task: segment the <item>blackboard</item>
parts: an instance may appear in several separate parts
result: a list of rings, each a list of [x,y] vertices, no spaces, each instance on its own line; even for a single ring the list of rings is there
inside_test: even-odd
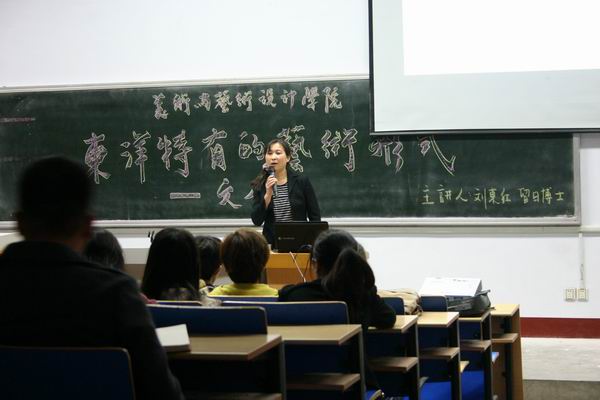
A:
[[[577,218],[573,139],[571,135],[533,135],[403,136],[377,137],[369,135],[369,82],[364,79],[245,83],[236,83],[9,92],[0,93],[0,220],[12,221],[15,204],[15,185],[19,171],[32,160],[50,154],[64,154],[86,164],[97,185],[96,217],[101,220],[222,219],[249,219],[251,205],[249,181],[261,170],[263,145],[277,136],[287,139],[294,150],[293,168],[309,176],[316,190],[324,217],[375,218],[434,220],[465,218],[487,221],[505,218],[513,220],[572,221]]]

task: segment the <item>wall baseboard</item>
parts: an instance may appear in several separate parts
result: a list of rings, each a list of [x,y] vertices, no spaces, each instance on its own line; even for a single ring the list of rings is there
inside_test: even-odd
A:
[[[543,318],[521,317],[521,333],[523,337],[544,337],[567,338],[600,338],[600,319],[596,318]]]

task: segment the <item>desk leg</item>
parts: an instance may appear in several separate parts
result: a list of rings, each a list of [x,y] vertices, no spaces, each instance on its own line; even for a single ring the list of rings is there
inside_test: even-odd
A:
[[[408,392],[408,396],[410,400],[420,400],[420,381],[419,368],[419,364],[417,363],[408,374],[408,378],[407,381],[409,384]]]
[[[454,400],[461,400],[462,395],[461,384],[460,361],[460,355],[457,355],[453,360],[449,362],[450,374],[451,374],[452,398]]]
[[[492,346],[489,347],[482,356],[483,365],[484,373],[484,398],[488,400],[493,400],[493,389],[492,374],[493,376],[492,369]]]
[[[512,355],[513,349],[513,345],[505,345],[504,349],[505,351],[505,370],[506,392],[506,400],[512,400],[513,398],[512,391],[513,393],[513,369],[512,371],[513,359]],[[512,332],[513,327],[511,318],[505,318],[504,325],[505,332]]]
[[[279,377],[277,378],[278,384],[277,391],[282,394],[282,400],[285,400],[287,397],[286,383],[285,366],[285,360],[284,345],[282,341],[277,349],[277,358],[278,362],[273,367],[274,371],[273,372],[273,376]]]
[[[365,360],[363,336],[362,330],[356,337],[356,341],[358,342],[357,353],[354,362],[357,366],[361,376],[359,388],[359,394],[358,398],[362,400],[365,398],[366,389],[365,374],[365,370],[364,368],[365,364]]]
[[[452,396],[453,400],[460,400],[462,396],[461,382],[460,361],[460,351],[459,354],[452,360],[450,365],[452,377]],[[449,346],[454,347],[460,347],[459,323],[457,319],[449,329]]]
[[[409,378],[408,381],[410,386],[408,390],[409,400],[420,400],[420,365],[418,361],[409,374]],[[407,355],[409,356],[418,357],[419,356],[418,351],[419,348],[417,324],[414,324],[408,333],[406,337],[407,343]]]
[[[512,400],[513,398],[512,392],[513,386],[512,355],[512,345],[504,345],[505,357],[505,367],[504,376],[506,384],[506,400]]]

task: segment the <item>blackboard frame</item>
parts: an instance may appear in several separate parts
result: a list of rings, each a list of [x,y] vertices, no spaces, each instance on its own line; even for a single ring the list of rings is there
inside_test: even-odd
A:
[[[485,218],[471,217],[439,217],[431,218],[427,217],[419,218],[410,217],[372,218],[326,218],[332,226],[349,227],[384,227],[459,226],[573,226],[581,224],[579,153],[579,134],[573,134],[573,164],[574,216],[534,217]],[[227,227],[250,226],[249,219],[182,219],[98,220],[97,225],[106,227],[119,228],[150,228],[160,226],[203,227]],[[68,85],[39,87],[2,88],[0,93],[9,93],[51,91],[107,89],[159,87],[194,85],[229,84],[241,83],[239,81],[220,80],[216,81],[190,81],[127,83],[77,86]],[[369,76],[341,75],[339,76],[313,77],[270,78],[250,80],[244,80],[243,83],[281,82],[360,79],[365,81]],[[0,221],[0,229],[14,229],[14,221]]]

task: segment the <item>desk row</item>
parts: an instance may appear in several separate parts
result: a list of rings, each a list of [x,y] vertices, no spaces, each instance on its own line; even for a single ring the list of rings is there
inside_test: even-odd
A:
[[[277,395],[287,398],[305,398],[310,390],[310,398],[364,398],[374,393],[365,390],[370,373],[388,395],[401,396],[417,399],[430,388],[441,387],[449,392],[449,398],[463,398],[460,383],[461,370],[471,363],[470,369],[484,371],[479,386],[491,394],[491,347],[489,338],[459,343],[458,313],[423,313],[420,317],[399,315],[394,328],[383,330],[370,329],[364,337],[360,326],[340,323],[338,319],[332,324],[321,318],[316,322],[324,325],[292,326],[267,326],[264,310],[251,307],[232,307],[212,308],[173,306],[150,306],[158,327],[186,322],[191,336],[189,351],[169,354],[172,366],[187,390],[247,393],[262,393],[268,396]],[[481,354],[490,354],[488,368],[481,368],[482,362],[461,361],[461,352],[480,354],[474,359],[484,360]],[[313,307],[323,307],[323,303],[302,304],[305,316],[323,312]],[[198,371],[210,369],[209,379]],[[234,370],[237,384],[232,384],[231,379]],[[365,357],[369,361],[365,374]],[[480,320],[489,319],[489,313]],[[480,398],[489,398],[484,393]],[[429,378],[424,386],[425,376]]]

